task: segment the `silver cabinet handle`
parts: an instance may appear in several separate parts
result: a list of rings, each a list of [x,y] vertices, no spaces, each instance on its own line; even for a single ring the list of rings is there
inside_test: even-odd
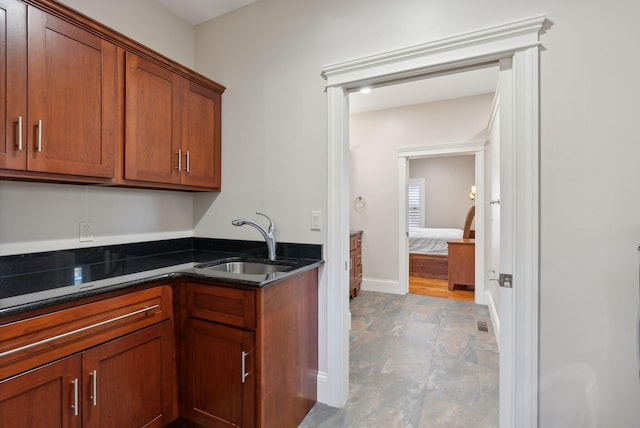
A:
[[[246,372],[246,357],[248,354],[248,353],[244,351],[242,352],[241,361],[241,367],[242,365],[241,371],[242,369],[241,379],[242,383],[246,383],[245,382],[246,377],[248,377],[249,373]]]
[[[179,171],[183,170],[182,169],[182,151],[180,148],[176,153],[178,160],[176,169]]]
[[[42,152],[42,120],[38,120],[37,129],[37,150],[38,152]]]
[[[22,120],[22,116],[18,116],[17,125],[17,147],[19,151],[23,151],[23,140],[22,125],[23,127]]]
[[[190,171],[190,152],[188,149],[186,152],[186,172],[189,173]]]
[[[77,378],[72,381],[73,389],[73,401],[72,408],[74,412],[74,416],[78,416],[79,412],[79,385],[78,380]]]
[[[93,407],[97,406],[97,370],[93,370],[90,374],[92,383],[92,393],[90,397],[90,401],[91,399]]]
[[[0,358],[44,344],[66,337],[111,323],[133,316],[158,308],[160,308],[158,304],[149,306],[120,316],[103,321],[97,323],[64,333],[45,339],[16,348],[0,353]]]

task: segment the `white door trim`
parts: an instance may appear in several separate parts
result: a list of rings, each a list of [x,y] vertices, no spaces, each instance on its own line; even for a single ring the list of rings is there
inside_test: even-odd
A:
[[[319,400],[339,408],[345,405],[348,395],[348,333],[349,329],[348,288],[348,232],[348,92],[366,84],[373,85],[449,72],[511,58],[513,75],[512,88],[513,105],[511,120],[512,134],[508,139],[501,135],[501,141],[508,141],[513,145],[514,200],[501,199],[501,203],[512,205],[514,210],[513,271],[513,289],[510,294],[514,309],[509,320],[501,316],[502,331],[513,331],[509,339],[501,338],[501,353],[507,346],[512,351],[500,369],[500,426],[504,428],[515,427],[538,427],[538,365],[539,215],[538,211],[539,147],[539,71],[538,67],[539,35],[546,30],[546,17],[542,15],[420,45],[322,67],[322,76],[326,79],[328,134],[328,197],[326,265],[327,369],[326,387],[319,391]],[[503,328],[508,323],[512,324],[512,329]],[[506,393],[512,394],[507,400]]]
[[[484,267],[485,263],[484,242],[485,237],[484,232],[485,225],[484,218],[484,190],[485,168],[485,151],[486,141],[472,141],[468,142],[431,145],[420,147],[404,148],[398,149],[399,167],[399,267],[399,283],[405,294],[409,293],[409,276],[407,224],[407,201],[408,163],[410,159],[440,156],[462,155],[466,154],[474,156],[475,167],[474,178],[476,186],[476,211],[475,222],[476,228],[475,243],[475,303],[487,305],[484,283]],[[462,216],[460,222],[465,221]]]

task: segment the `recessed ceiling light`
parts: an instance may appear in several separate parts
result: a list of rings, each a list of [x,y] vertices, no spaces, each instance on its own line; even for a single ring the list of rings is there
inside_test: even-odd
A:
[[[360,93],[365,94],[370,93],[371,91],[371,87],[367,86],[360,88]]]

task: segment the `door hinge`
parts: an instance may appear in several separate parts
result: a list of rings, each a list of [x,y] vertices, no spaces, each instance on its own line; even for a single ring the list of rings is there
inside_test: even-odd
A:
[[[500,272],[498,281],[500,286],[503,287],[508,288],[512,288],[512,281],[513,279],[511,274],[505,274],[501,273]]]

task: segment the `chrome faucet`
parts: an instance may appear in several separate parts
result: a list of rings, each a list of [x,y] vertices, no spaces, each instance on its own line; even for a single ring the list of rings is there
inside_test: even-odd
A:
[[[269,220],[269,226],[267,231],[260,225],[255,222],[250,220],[240,219],[236,219],[231,222],[235,226],[250,225],[257,229],[263,236],[266,242],[268,250],[268,256],[269,260],[276,260],[276,235],[275,226],[271,220],[268,216],[260,212],[256,212],[257,215],[263,216]]]

